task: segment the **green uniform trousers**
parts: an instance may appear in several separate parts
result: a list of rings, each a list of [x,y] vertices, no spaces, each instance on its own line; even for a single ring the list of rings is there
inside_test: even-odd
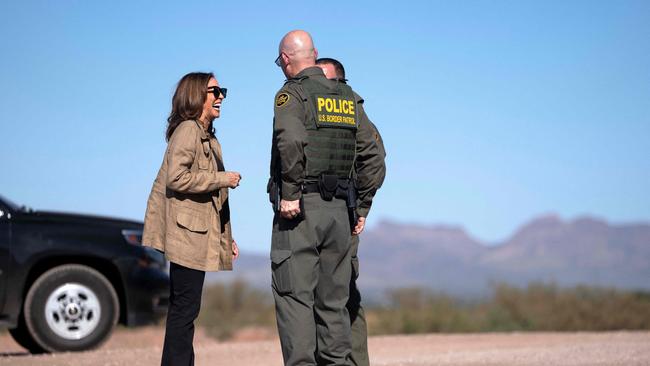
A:
[[[285,365],[350,365],[351,339],[350,320],[346,305],[349,295],[349,288],[352,269],[350,245],[351,237],[347,208],[344,200],[336,199],[329,201],[323,201],[318,193],[303,194],[304,206],[304,219],[286,220],[276,214],[274,219],[271,254],[272,268],[272,287],[274,296],[277,322]]]
[[[361,296],[358,288],[356,282],[359,276],[359,261],[357,256],[359,244],[359,236],[354,235],[351,239],[351,250],[352,272],[350,283],[350,291],[348,303],[346,305],[350,316],[352,344],[351,361],[354,366],[369,366],[369,360],[367,338],[367,324],[364,310],[361,304]]]

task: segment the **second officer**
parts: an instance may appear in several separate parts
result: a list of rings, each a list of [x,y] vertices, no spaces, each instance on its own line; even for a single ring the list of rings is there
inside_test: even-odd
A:
[[[355,181],[351,180],[353,170],[370,174],[383,166],[383,158],[378,149],[373,130],[360,116],[364,108],[348,85],[327,79],[320,68],[314,64],[318,54],[307,31],[291,31],[282,38],[276,62],[288,79],[275,97],[273,136],[269,193],[276,209],[273,226],[271,256],[273,274],[272,285],[284,361],[286,365],[348,365],[351,348],[349,316],[345,305],[348,299],[351,274],[350,237],[362,231],[376,189],[369,179],[358,178],[359,185],[355,188]]]

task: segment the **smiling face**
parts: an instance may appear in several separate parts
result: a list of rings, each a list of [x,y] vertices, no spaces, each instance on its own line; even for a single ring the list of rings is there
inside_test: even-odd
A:
[[[207,87],[206,94],[206,99],[203,106],[203,111],[200,119],[207,122],[212,122],[215,118],[219,118],[221,105],[224,97],[223,94],[219,93],[218,99],[214,94],[213,90],[220,85],[215,78],[210,78]]]

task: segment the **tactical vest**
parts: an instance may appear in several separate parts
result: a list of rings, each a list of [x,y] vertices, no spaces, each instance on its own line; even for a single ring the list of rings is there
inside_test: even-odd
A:
[[[311,111],[305,123],[305,127],[307,131],[307,144],[305,148],[306,164],[306,180],[315,180],[322,174],[338,175],[341,179],[350,177],[354,162],[356,147],[356,134],[359,121],[357,107],[352,89],[347,85],[339,82],[335,89],[329,89],[318,82],[307,77],[299,82],[306,94],[307,106]]]

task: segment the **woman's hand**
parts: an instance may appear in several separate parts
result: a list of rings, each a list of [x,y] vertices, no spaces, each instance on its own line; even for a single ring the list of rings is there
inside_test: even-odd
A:
[[[241,175],[237,172],[233,172],[227,171],[226,174],[228,181],[227,186],[234,189],[238,186],[241,179]]]
[[[233,238],[232,247],[233,260],[235,260],[238,258],[239,254],[239,249],[235,240]]]

